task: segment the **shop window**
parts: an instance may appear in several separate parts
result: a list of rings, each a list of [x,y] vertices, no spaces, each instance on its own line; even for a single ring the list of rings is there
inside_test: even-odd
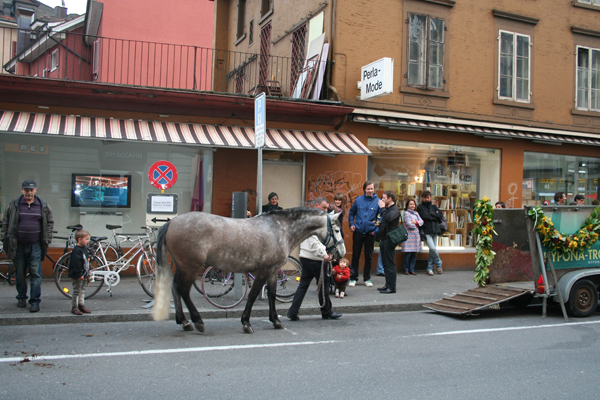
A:
[[[429,89],[442,89],[444,81],[444,70],[443,66],[444,54],[444,21],[427,15],[409,14],[408,70],[407,74],[408,80],[408,85]]]
[[[530,47],[531,41],[529,36],[507,31],[500,31],[499,42],[498,91],[498,97],[502,100],[508,100],[522,102],[529,102],[530,98]]]
[[[595,111],[600,111],[600,49],[577,46],[577,72],[576,77],[577,81],[576,108],[580,110]]]
[[[440,238],[440,246],[445,247],[473,247],[473,240],[471,235],[474,203],[477,199],[488,196],[493,202],[506,199],[499,199],[500,169],[500,150],[496,149],[475,147],[369,138],[368,147],[373,154],[369,159],[368,179],[374,182],[379,198],[386,189],[396,192],[399,208],[404,209],[408,198],[414,198],[419,205],[424,190],[431,190],[433,202],[444,212],[448,221],[448,232]]]
[[[575,195],[580,194],[584,196],[586,205],[590,205],[599,196],[600,158],[528,152],[524,152],[524,156],[522,201],[523,205],[554,205],[554,194],[560,191],[567,194],[567,204],[572,203]]]

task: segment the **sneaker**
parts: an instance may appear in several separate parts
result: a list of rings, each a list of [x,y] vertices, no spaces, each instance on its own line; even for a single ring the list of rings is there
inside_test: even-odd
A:
[[[444,273],[443,272],[443,271],[442,267],[438,267],[437,269],[437,273],[440,274]]]
[[[356,281],[354,280],[350,280],[350,282],[348,284],[349,287],[355,287],[356,283]]]
[[[342,291],[339,295],[340,298],[343,299],[345,295],[344,291],[343,293]]]
[[[338,298],[340,297],[340,293],[338,289],[336,289],[335,293],[335,297]]]
[[[365,280],[365,286],[367,287],[371,287],[373,286],[373,282],[372,284],[371,280],[367,280],[366,282]]]
[[[434,274],[432,270],[428,270],[427,273],[429,276],[434,276]]]
[[[20,308],[24,308],[27,306],[27,302],[26,299],[18,299],[17,307]]]
[[[39,303],[35,302],[37,303],[31,303],[30,310],[30,312],[34,313],[35,312],[39,312],[40,308]]]

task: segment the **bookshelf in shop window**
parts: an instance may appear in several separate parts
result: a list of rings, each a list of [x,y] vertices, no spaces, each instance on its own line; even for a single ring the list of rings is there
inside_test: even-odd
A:
[[[432,202],[437,205],[444,214],[448,222],[448,229],[446,233],[438,237],[438,247],[473,247],[474,242],[470,232],[474,229],[473,216],[473,207],[477,197],[477,190],[476,185],[472,184],[473,167],[462,165],[442,165],[440,170],[444,175],[436,175],[436,168],[440,167],[439,164],[426,166],[425,178],[426,182],[412,182],[407,185],[399,183],[399,202],[403,205],[406,198],[411,197],[415,198],[420,205],[422,192],[428,189],[432,192]]]

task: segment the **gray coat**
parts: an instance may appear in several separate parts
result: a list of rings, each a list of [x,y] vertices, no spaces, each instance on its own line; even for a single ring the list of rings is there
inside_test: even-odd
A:
[[[19,203],[21,196],[10,202],[6,208],[0,233],[0,241],[2,241],[4,250],[8,258],[13,259],[16,255],[19,218]],[[44,259],[47,253],[48,247],[52,240],[54,225],[53,215],[51,209],[46,202],[37,196],[34,196],[40,201],[42,209],[42,239],[40,244],[42,252],[41,258]]]

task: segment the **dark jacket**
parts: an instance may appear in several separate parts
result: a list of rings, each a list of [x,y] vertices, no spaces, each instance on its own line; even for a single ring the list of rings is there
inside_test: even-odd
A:
[[[428,206],[422,203],[417,207],[417,211],[423,220],[424,224],[421,229],[424,234],[437,235],[441,232],[439,224],[443,218],[443,214],[435,204],[431,203],[430,202]]]
[[[267,204],[262,206],[262,213],[266,213],[275,210],[283,210],[283,208],[278,205],[273,205],[269,203]]]
[[[0,239],[3,243],[4,251],[8,258],[12,259],[16,256],[18,228],[19,222],[19,202],[22,196],[20,196],[9,203],[6,208],[0,233]],[[45,258],[49,245],[52,240],[54,225],[53,215],[51,209],[46,202],[37,196],[34,197],[41,202],[42,212],[42,236],[40,245],[42,252],[41,256],[42,260]]]
[[[368,197],[365,195],[360,196],[355,200],[350,209],[349,216],[349,227],[355,226],[357,232],[364,234],[368,234],[375,231],[375,226],[374,221],[376,221],[379,211],[378,198],[375,193],[372,197]]]
[[[380,226],[376,229],[375,233],[375,237],[378,242],[385,239],[388,232],[398,227],[400,219],[400,212],[396,204],[392,204],[389,208],[385,208],[381,213],[381,217]]]
[[[74,279],[78,279],[83,276],[83,277],[87,277],[89,272],[89,264],[87,261],[87,252],[85,247],[75,246],[71,254],[70,261],[68,269],[68,276]]]

